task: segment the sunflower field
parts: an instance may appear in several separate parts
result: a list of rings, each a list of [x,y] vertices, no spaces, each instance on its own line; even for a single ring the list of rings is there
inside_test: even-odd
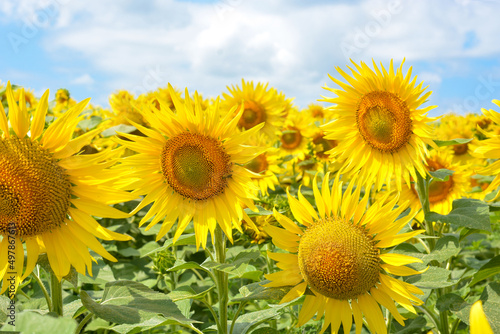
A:
[[[2,333],[180,333],[263,334],[292,333],[370,333],[483,334],[500,333],[500,113],[488,107],[465,114],[448,114],[433,118],[427,115],[433,106],[431,91],[410,71],[390,64],[356,62],[336,69],[343,80],[332,77],[319,102],[300,110],[289,97],[267,84],[243,80],[212,99],[170,85],[138,96],[122,89],[109,96],[109,109],[74,100],[66,89],[36,97],[30,89],[0,81],[0,324]]]

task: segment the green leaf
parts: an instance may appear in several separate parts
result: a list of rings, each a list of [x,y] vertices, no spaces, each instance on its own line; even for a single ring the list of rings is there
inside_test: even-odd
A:
[[[260,216],[266,216],[271,215],[274,213],[271,211],[267,210],[262,207],[258,205],[256,205],[256,207],[258,210],[258,212],[255,212],[248,208],[246,208],[244,209],[246,213],[249,217]]]
[[[438,147],[463,144],[467,143],[473,140],[472,138],[466,138],[468,139],[462,138],[456,138],[458,139],[446,140],[434,140],[434,141]]]
[[[222,271],[241,277],[245,273],[250,261],[253,261],[259,258],[261,254],[259,250],[246,250],[238,253],[238,255],[233,259],[228,259],[227,262],[222,264],[217,262],[211,261],[206,261],[201,265],[204,267],[218,270]]]
[[[241,297],[231,299],[232,302],[238,302],[260,300],[281,300],[288,292],[294,286],[276,287],[267,287],[261,286],[271,282],[266,280],[261,282],[256,283],[252,283],[242,287],[239,290]]]
[[[440,296],[436,302],[436,307],[440,312],[449,311],[457,311],[461,309],[467,304],[459,295],[453,293],[449,293],[444,295]]]
[[[136,248],[128,247],[118,250],[118,252],[119,254],[125,257],[135,257],[140,255],[140,253]]]
[[[435,181],[439,181],[444,182],[449,180],[449,177],[455,172],[452,170],[444,169],[440,169],[436,171],[429,171],[429,173]]]
[[[98,259],[97,264],[93,262],[92,269],[92,277],[86,275],[78,274],[79,278],[82,283],[91,284],[97,284],[95,285],[104,284],[116,280],[110,267],[110,266],[105,263],[102,259]]]
[[[493,257],[488,263],[487,263],[480,268],[474,275],[472,280],[469,284],[469,286],[471,286],[485,279],[500,273],[500,255]]]
[[[142,284],[132,281],[114,281],[116,282],[107,283],[105,287],[103,297],[100,303],[95,302],[84,290],[80,293],[83,305],[90,311],[99,317],[107,321],[119,324],[138,324],[154,317],[158,314],[162,314],[168,320],[172,320],[178,323],[186,324],[195,322],[184,317],[174,302],[166,295],[152,290]]]
[[[17,333],[31,333],[42,334],[65,333],[74,333],[78,324],[74,319],[61,317],[57,318],[50,315],[43,315],[33,312],[22,312],[16,315],[15,326],[12,326],[7,323],[0,329],[3,331],[11,331]]]
[[[395,330],[394,334],[405,334],[426,333],[427,331],[423,329],[427,328],[426,324],[427,322],[426,320],[423,316],[419,316],[414,319],[409,319],[405,321],[405,325],[404,327],[395,321],[393,321],[393,326]]]
[[[411,265],[419,270],[421,270],[429,263],[434,260],[440,262],[447,261],[451,256],[456,256],[460,253],[461,249],[459,246],[459,242],[457,238],[451,235],[447,235],[442,237],[437,240],[436,245],[433,251],[429,254],[420,252],[415,246],[406,243],[398,245],[394,250],[394,253],[406,255],[415,257],[420,259],[424,262],[421,264],[417,264]]]
[[[7,317],[9,313],[8,307],[10,306],[11,300],[11,299],[5,296],[1,295],[0,296],[0,323],[4,323],[7,319]]]
[[[194,290],[194,287],[198,287],[196,285],[190,286],[186,285],[177,288],[168,294],[168,297],[174,302],[187,299],[194,299],[198,300],[203,299],[206,294],[212,290],[216,287],[213,285],[203,290],[198,291],[198,292]]]
[[[488,319],[494,333],[500,333],[500,283],[494,282],[486,286],[481,295],[480,299],[483,303],[483,309]],[[469,324],[469,319],[470,311],[472,304],[465,303],[461,309],[457,311],[451,311],[455,314],[461,319],[464,323]]]
[[[195,245],[196,243],[195,234],[182,234],[177,240],[175,244],[175,246],[186,245]],[[174,239],[167,239],[163,245],[163,246],[153,249],[143,254],[142,257],[144,257],[161,251],[170,247],[174,245],[173,240]]]
[[[491,231],[491,227],[489,215],[489,208],[487,204],[477,199],[457,199],[453,201],[451,212],[447,215],[443,215],[433,212],[426,214],[425,219],[430,222],[440,221],[452,225],[452,226],[465,227],[472,229]]]
[[[136,130],[137,130],[134,126],[122,124],[116,126],[114,126],[107,129],[101,132],[101,136],[104,137],[110,137],[118,134],[117,133],[117,132],[126,133],[130,133]]]
[[[173,264],[175,265],[167,269],[169,271],[177,271],[185,269],[197,269],[205,271],[210,271],[208,269],[195,262],[185,262],[182,260],[178,260]]]
[[[283,303],[285,304],[276,305],[264,310],[248,313],[241,315],[236,321],[233,329],[233,333],[246,334],[250,330],[261,323],[268,320],[279,316],[283,308],[289,306],[287,305],[291,303]],[[231,324],[232,323],[228,322],[228,333]]]
[[[155,316],[137,324],[122,324],[112,327],[112,331],[115,331],[121,334],[131,333],[142,333],[154,328],[164,326],[176,324],[173,320],[167,320],[160,316]]]
[[[102,121],[102,118],[97,116],[92,116],[88,119],[85,119],[79,122],[77,126],[78,128],[86,130],[91,130],[98,126]]]
[[[441,288],[454,285],[458,281],[450,281],[449,277],[451,273],[449,270],[442,268],[438,267],[430,266],[428,270],[422,274],[410,276],[407,280],[407,282],[416,286],[420,288],[429,289]]]

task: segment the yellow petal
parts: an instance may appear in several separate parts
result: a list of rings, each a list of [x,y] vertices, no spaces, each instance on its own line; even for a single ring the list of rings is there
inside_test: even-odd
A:
[[[493,334],[492,329],[484,312],[482,306],[482,302],[479,300],[472,305],[470,312],[470,334]]]
[[[45,124],[45,118],[48,108],[48,104],[49,90],[46,90],[39,101],[36,109],[34,114],[31,126],[31,131],[30,135],[33,140],[38,138],[42,134]]]
[[[303,295],[305,291],[307,286],[307,282],[302,282],[294,287],[281,299],[280,304],[289,302]]]

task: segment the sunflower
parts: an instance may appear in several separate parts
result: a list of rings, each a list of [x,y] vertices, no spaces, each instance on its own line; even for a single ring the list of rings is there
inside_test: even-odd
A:
[[[479,142],[477,147],[474,151],[474,155],[481,158],[490,159],[500,159],[500,135],[496,135],[482,131],[483,133],[488,139]],[[477,170],[476,173],[484,175],[495,175],[495,179],[493,180],[485,191],[485,193],[489,193],[497,189],[500,184],[500,160],[498,160],[485,167]],[[497,112],[491,109],[487,110],[483,108],[482,111],[485,116],[496,124],[497,126],[500,125],[500,113]],[[493,100],[492,102],[499,106],[500,106],[500,100]],[[496,200],[500,195],[499,191],[492,200]]]
[[[257,187],[258,186],[263,195],[269,195],[268,190],[269,189],[275,190],[275,185],[279,185],[279,181],[276,175],[282,173],[283,168],[279,167],[278,153],[278,149],[273,147],[272,146],[267,136],[261,133],[248,139],[250,140],[246,144],[253,146],[268,147],[267,151],[257,156],[248,162],[245,167],[259,176],[251,177]]]
[[[139,110],[135,107],[136,99],[132,94],[125,90],[120,90],[115,93],[110,95],[109,100],[112,110],[114,114],[113,124],[116,125],[122,124],[129,125],[133,122],[141,125],[148,126],[147,122],[141,114]]]
[[[303,160],[308,152],[308,144],[312,135],[312,130],[311,126],[312,120],[307,113],[299,112],[293,109],[287,116],[285,123],[279,134],[281,155],[285,156],[290,155],[294,156],[294,158]]]
[[[284,111],[289,105],[283,94],[278,94],[277,90],[273,88],[268,88],[268,84],[258,83],[256,85],[251,81],[246,83],[242,78],[242,88],[237,86],[227,87],[230,94],[223,93],[222,109],[230,110],[236,106],[236,112],[243,110],[242,117],[239,118],[238,127],[241,129],[247,130],[265,121],[265,124],[262,130],[271,140],[276,138],[275,132],[280,128],[284,121]]]
[[[61,116],[62,112],[76,105],[76,101],[72,98],[70,96],[70,92],[66,89],[61,88],[56,91],[55,98],[55,105],[52,109],[52,113],[57,116]]]
[[[174,238],[174,242],[180,236],[188,224],[193,220],[197,246],[206,247],[208,230],[213,234],[218,223],[228,238],[232,241],[232,225],[240,229],[240,222],[244,217],[244,206],[256,211],[253,201],[256,197],[252,194],[258,190],[251,178],[258,175],[246,169],[244,165],[265,151],[265,149],[244,145],[250,136],[255,134],[262,128],[263,124],[243,132],[238,131],[237,124],[244,110],[240,110],[235,117],[233,111],[221,115],[218,99],[215,104],[202,112],[197,93],[193,104],[186,89],[184,102],[178,98],[173,88],[169,85],[176,113],[160,101],[161,109],[156,109],[153,104],[150,109],[146,108],[141,110],[143,116],[151,126],[151,130],[132,122],[144,135],[119,134],[128,140],[117,140],[124,146],[139,153],[123,159],[121,168],[124,172],[124,189],[133,190],[133,194],[146,195],[133,214],[154,200],[154,203],[140,222],[140,226],[151,219],[148,229],[163,219],[163,225],[157,236],[157,241],[166,234],[178,219],[178,223]]]
[[[3,280],[1,294],[9,287],[8,279],[14,271],[16,290],[19,283],[31,273],[41,252],[45,249],[52,269],[59,280],[69,273],[71,265],[81,274],[92,273],[92,257],[89,253],[88,247],[108,260],[117,261],[96,239],[129,241],[131,237],[113,232],[101,226],[92,216],[119,218],[129,217],[128,215],[107,205],[134,199],[130,194],[114,189],[112,174],[107,167],[113,164],[114,150],[91,155],[76,155],[95,135],[97,131],[91,131],[82,136],[71,139],[75,127],[83,116],[78,116],[90,99],[85,100],[77,104],[44,130],[49,91],[47,90],[40,100],[31,122],[27,112],[23,90],[21,90],[19,104],[15,101],[9,81],[6,91],[8,102],[10,126],[3,108],[0,104],[0,128],[3,133],[0,139],[0,234],[3,238],[0,242],[0,276]],[[9,264],[8,250],[14,251],[11,247],[15,239],[15,265]],[[25,244],[27,259],[25,269],[23,243]]]
[[[426,160],[427,164],[426,169],[431,172],[434,172],[441,169],[447,169],[455,172],[445,181],[433,180],[429,186],[429,198],[430,210],[440,214],[447,215],[452,209],[452,204],[454,200],[464,197],[469,197],[469,192],[471,189],[471,170],[468,165],[464,165],[459,162],[454,162],[454,156],[451,151],[444,148],[430,151],[430,155]],[[409,201],[411,208],[417,210],[422,207],[414,184],[411,188],[402,189],[400,196],[401,201]],[[420,220],[425,219],[421,210],[416,218]]]
[[[291,210],[297,222],[306,228],[300,227],[289,218],[274,210],[274,215],[284,229],[271,226],[265,227],[265,231],[271,236],[275,245],[290,253],[267,253],[273,260],[278,261],[277,266],[284,270],[264,276],[271,281],[266,287],[294,286],[282,299],[281,303],[288,302],[305,294],[307,287],[312,292],[305,297],[298,319],[298,326],[302,326],[316,313],[319,320],[325,314],[324,322],[321,333],[330,325],[332,333],[336,333],[342,323],[344,333],[350,333],[353,315],[356,327],[356,333],[361,333],[363,313],[371,331],[375,333],[386,333],[386,325],[379,304],[387,308],[398,322],[404,326],[404,319],[397,310],[394,301],[411,312],[416,313],[413,305],[419,305],[423,302],[413,294],[424,294],[421,290],[410,284],[394,278],[389,275],[406,276],[421,273],[404,265],[421,262],[418,258],[383,251],[384,249],[395,246],[423,232],[422,230],[398,234],[401,229],[411,222],[413,214],[397,220],[396,219],[407,208],[403,206],[393,209],[398,197],[394,198],[384,205],[379,200],[367,209],[369,191],[359,201],[361,186],[353,190],[356,179],[352,180],[343,194],[341,181],[336,177],[330,192],[329,185],[329,172],[323,180],[321,192],[314,179],[313,190],[318,213],[299,190],[297,199],[287,192]]]
[[[153,103],[157,109],[160,109],[160,100],[172,110],[174,109],[173,101],[167,86],[163,88],[159,88],[155,91],[151,92],[141,95],[138,99],[146,103]],[[178,89],[174,88],[174,92],[179,99],[181,98],[181,93]]]
[[[472,153],[477,146],[477,140],[475,137],[477,122],[469,116],[465,116],[453,114],[448,114],[441,117],[438,125],[435,131],[439,140],[450,140],[458,138],[473,139],[471,142],[448,146],[448,149],[452,152],[454,161],[458,161],[464,163],[472,163],[480,165],[484,165],[484,160],[480,161],[472,156]]]
[[[337,71],[347,80],[348,84],[329,76],[341,89],[324,88],[336,94],[335,98],[324,97],[323,101],[336,104],[331,110],[338,116],[335,120],[323,126],[327,139],[336,140],[338,145],[328,152],[332,158],[343,162],[341,173],[352,175],[361,172],[360,182],[364,184],[376,182],[376,187],[379,191],[384,183],[389,185],[393,176],[397,176],[397,189],[401,190],[401,175],[410,187],[410,176],[416,179],[416,173],[425,176],[424,160],[428,153],[426,145],[437,147],[432,139],[431,126],[426,123],[434,120],[425,116],[434,106],[418,109],[427,99],[432,92],[426,92],[421,83],[416,87],[416,77],[411,80],[411,67],[405,77],[402,71],[403,63],[394,74],[393,62],[391,61],[388,73],[382,65],[380,70],[373,61],[374,71],[363,62],[359,65],[353,62],[357,71],[349,67],[352,72],[352,77],[337,67]]]

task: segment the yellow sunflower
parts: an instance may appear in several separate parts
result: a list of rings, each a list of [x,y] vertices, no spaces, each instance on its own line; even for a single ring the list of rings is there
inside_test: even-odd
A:
[[[436,146],[432,139],[431,126],[426,123],[434,120],[425,116],[434,106],[418,109],[430,96],[431,92],[424,93],[423,83],[416,85],[416,76],[411,80],[411,67],[405,77],[402,71],[403,64],[394,72],[392,60],[388,71],[381,65],[380,69],[373,61],[374,71],[363,62],[359,65],[353,62],[356,70],[348,67],[352,72],[352,77],[337,67],[337,71],[348,81],[348,84],[329,76],[341,89],[324,88],[338,95],[334,98],[324,97],[323,101],[336,104],[331,110],[338,116],[335,120],[323,126],[327,139],[336,140],[338,145],[329,152],[332,158],[344,162],[341,172],[352,176],[360,171],[361,177],[360,182],[364,184],[376,182],[376,187],[379,191],[384,183],[389,185],[392,177],[396,176],[398,190],[401,190],[401,175],[410,187],[410,176],[416,179],[416,173],[425,176],[424,160],[428,153],[425,145]]]
[[[131,122],[137,123],[141,125],[148,126],[147,122],[136,107],[135,105],[136,101],[135,97],[132,94],[125,90],[120,90],[115,93],[110,95],[109,100],[112,110],[114,114],[113,125],[117,125],[121,124],[130,125],[133,123]]]
[[[13,87],[11,86],[13,96],[16,101],[20,100],[21,91],[23,95],[26,105],[26,109],[27,109],[29,113],[37,107],[38,102],[33,92],[33,90],[28,90],[20,86],[15,86]],[[1,95],[1,102],[6,102],[7,98],[6,94]],[[0,86],[0,90],[2,88],[1,84]]]
[[[132,122],[144,135],[119,134],[129,140],[118,140],[122,145],[139,153],[122,159],[122,168],[124,172],[125,189],[132,190],[134,194],[146,195],[134,213],[153,201],[155,202],[141,221],[140,226],[150,219],[148,229],[163,219],[163,225],[157,236],[157,240],[164,236],[178,219],[178,223],[174,238],[174,242],[178,238],[192,220],[194,224],[197,246],[206,247],[208,230],[213,234],[218,223],[228,238],[232,241],[232,225],[241,230],[239,222],[244,218],[244,206],[256,210],[253,193],[259,189],[253,184],[252,177],[257,175],[243,167],[266,149],[244,145],[250,136],[255,134],[262,128],[263,124],[241,133],[236,126],[244,110],[240,110],[234,118],[234,110],[221,116],[218,99],[215,104],[202,112],[197,93],[193,104],[186,89],[184,102],[178,98],[170,84],[169,87],[176,112],[174,113],[165,103],[158,110],[145,108],[141,110],[143,116],[151,126],[151,130]]]
[[[308,152],[308,145],[313,129],[311,128],[312,120],[307,113],[299,112],[295,110],[289,111],[289,113],[279,135],[280,143],[280,148],[282,156],[292,155],[297,159],[301,159],[303,160]]]
[[[263,195],[269,195],[268,190],[269,189],[275,190],[275,185],[279,185],[279,181],[276,175],[282,173],[283,169],[279,166],[278,155],[278,149],[273,147],[272,146],[267,136],[261,133],[253,137],[246,143],[251,146],[268,147],[267,151],[257,156],[248,162],[245,167],[256,174],[260,174],[252,178],[254,182],[259,188]]]
[[[482,133],[489,139],[478,142],[478,147],[474,150],[474,155],[486,159],[500,159],[500,140],[500,135],[496,135],[483,131]],[[495,179],[493,180],[485,191],[485,193],[489,193],[497,189],[500,184],[500,160],[498,160],[476,171],[478,174],[485,175],[495,175]],[[500,125],[500,113],[497,112],[491,109],[487,110],[483,108],[482,113],[497,125]],[[493,100],[492,102],[499,106],[500,106],[500,100]],[[499,191],[492,200],[496,200],[500,195]]]
[[[160,100],[164,104],[168,106],[171,110],[175,110],[174,109],[173,101],[167,86],[163,88],[159,88],[155,91],[145,94],[141,95],[138,99],[146,103],[153,103],[157,109],[161,109]],[[174,88],[174,92],[179,99],[181,98],[181,93],[179,89]]]
[[[464,197],[469,197],[469,192],[471,189],[471,170],[468,166],[454,161],[452,152],[444,148],[430,151],[430,155],[426,160],[427,164],[426,169],[432,172],[442,169],[447,169],[455,172],[449,176],[448,181],[443,181],[433,180],[429,186],[429,196],[430,210],[438,213],[444,215],[448,214],[452,209],[452,204],[454,200]],[[417,210],[422,207],[414,184],[411,188],[406,188],[402,189],[400,196],[401,201],[409,201],[411,208]],[[416,218],[422,221],[424,217],[421,210]]]
[[[108,260],[117,261],[96,239],[113,240],[130,240],[130,237],[113,232],[101,226],[92,216],[119,218],[129,217],[128,215],[107,205],[134,199],[130,194],[114,189],[113,174],[107,167],[114,163],[114,150],[91,155],[76,155],[95,135],[97,131],[92,131],[71,140],[75,127],[83,116],[78,116],[90,99],[80,102],[55,121],[44,131],[45,117],[47,112],[49,91],[47,90],[40,100],[32,119],[28,115],[23,90],[21,90],[19,104],[15,101],[9,81],[6,91],[9,111],[9,121],[2,106],[0,104],[0,128],[3,133],[0,139],[0,247],[0,277],[3,281],[1,293],[5,291],[10,284],[6,281],[14,274],[16,288],[21,281],[31,273],[41,252],[45,248],[52,270],[59,279],[68,274],[72,265],[81,274],[92,273],[92,257],[89,253],[88,247]],[[27,259],[25,267],[23,244],[25,244]],[[14,253],[15,264],[9,263],[12,258],[7,255]]]
[[[449,146],[447,147],[453,154],[454,161],[458,161],[464,163],[472,163],[480,165],[484,165],[484,160],[480,161],[472,156],[472,153],[477,146],[477,140],[475,137],[477,122],[473,119],[471,117],[453,114],[448,114],[439,118],[439,122],[435,132],[438,140],[450,140],[458,138],[473,139],[471,142]]]
[[[70,96],[70,92],[66,89],[61,88],[56,91],[55,98],[55,106],[51,109],[52,113],[58,117],[60,116],[63,111],[68,109],[76,105],[76,101],[72,98]]]
[[[385,204],[381,201],[377,201],[367,209],[369,194],[368,190],[360,201],[360,186],[353,190],[356,179],[351,181],[343,194],[341,181],[336,177],[330,192],[329,183],[329,172],[323,180],[321,192],[314,179],[313,189],[317,211],[299,191],[297,200],[288,193],[288,199],[291,210],[297,222],[306,228],[300,227],[290,219],[274,210],[274,215],[284,229],[272,226],[265,227],[265,231],[271,236],[275,245],[290,253],[267,253],[271,258],[278,262],[277,266],[283,270],[264,276],[271,281],[266,287],[294,286],[282,299],[280,303],[288,302],[303,295],[308,287],[312,292],[306,296],[299,315],[298,326],[302,326],[317,313],[316,320],[325,315],[321,334],[330,324],[332,333],[336,333],[342,323],[344,333],[350,333],[353,315],[357,333],[361,333],[363,313],[371,332],[376,333],[386,333],[386,325],[379,304],[387,308],[398,322],[404,326],[404,319],[396,308],[395,302],[411,312],[416,313],[413,305],[419,305],[423,302],[412,294],[424,294],[421,290],[411,285],[388,275],[407,276],[421,273],[404,265],[422,261],[413,257],[387,252],[383,249],[395,246],[423,232],[422,230],[398,234],[401,229],[412,221],[413,214],[397,220],[398,216],[405,210],[405,206],[393,208],[399,198],[395,197]]]
[[[271,140],[276,138],[275,132],[280,128],[284,121],[284,110],[288,105],[284,95],[278,93],[276,89],[272,88],[268,88],[268,84],[258,83],[255,86],[252,81],[246,82],[242,78],[242,89],[238,86],[227,87],[229,94],[223,92],[223,100],[221,104],[223,109],[230,110],[236,106],[236,112],[243,110],[243,114],[238,123],[238,128],[247,130],[265,121],[265,124],[262,130]]]

